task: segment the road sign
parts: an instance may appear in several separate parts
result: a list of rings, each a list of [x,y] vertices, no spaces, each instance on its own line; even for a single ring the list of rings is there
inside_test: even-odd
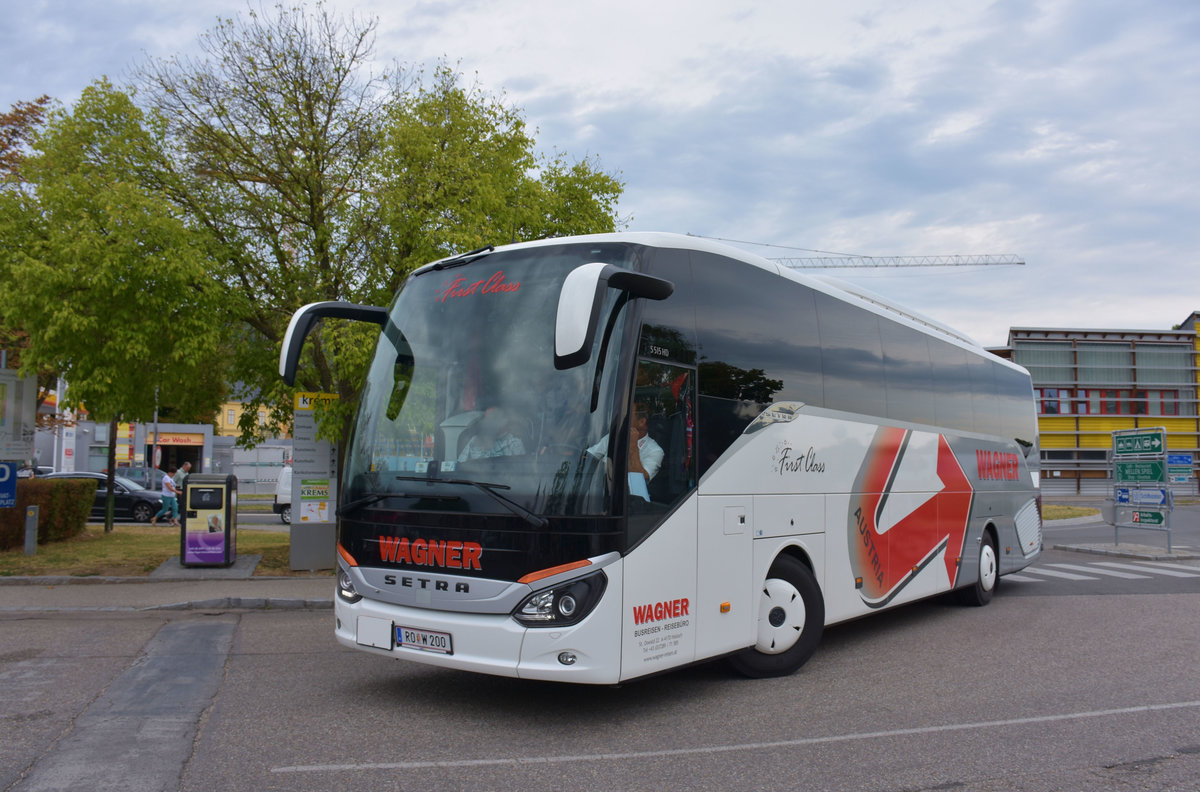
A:
[[[0,508],[14,508],[16,505],[16,497],[17,463],[13,462],[0,462]]]
[[[1167,462],[1169,466],[1182,466],[1191,468],[1193,464],[1193,455],[1190,453],[1171,452],[1167,454]]]
[[[1119,482],[1143,482],[1166,483],[1166,466],[1162,460],[1143,460],[1141,461],[1114,461],[1114,469],[1115,479]]]
[[[1122,505],[1129,505],[1145,507],[1159,507],[1167,505],[1169,497],[1168,490],[1164,488],[1141,488],[1117,487],[1114,489],[1115,503]]]
[[[1164,431],[1155,429],[1139,432],[1133,432],[1126,434],[1113,434],[1113,451],[1115,456],[1123,456],[1162,453],[1165,449],[1165,442]]]
[[[1164,514],[1160,511],[1137,510],[1132,512],[1131,521],[1134,523],[1146,525],[1162,525],[1164,522]]]

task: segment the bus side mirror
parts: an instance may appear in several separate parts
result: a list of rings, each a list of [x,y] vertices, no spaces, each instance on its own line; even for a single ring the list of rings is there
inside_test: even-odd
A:
[[[385,326],[388,318],[387,308],[359,305],[342,301],[328,301],[306,304],[293,314],[284,338],[280,354],[279,373],[288,387],[293,385],[304,340],[319,319],[329,317],[371,322]]]
[[[674,285],[669,281],[642,273],[631,271],[601,262],[594,262],[577,267],[566,276],[561,290],[555,323],[555,369],[564,370],[579,366],[588,360],[594,341],[606,290],[612,288],[624,291],[634,298],[664,300],[673,293]]]

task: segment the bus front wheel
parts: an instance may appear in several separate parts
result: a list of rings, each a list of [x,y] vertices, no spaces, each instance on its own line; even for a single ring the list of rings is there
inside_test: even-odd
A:
[[[819,642],[824,627],[824,610],[823,597],[812,573],[800,560],[783,554],[775,560],[762,587],[757,622],[757,639],[755,645],[730,658],[730,662],[737,671],[749,677],[758,678],[789,675],[798,669],[811,657]]]

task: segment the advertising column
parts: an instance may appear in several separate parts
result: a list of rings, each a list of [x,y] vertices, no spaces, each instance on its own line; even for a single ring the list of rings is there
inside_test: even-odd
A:
[[[331,569],[335,566],[336,546],[336,502],[337,446],[328,440],[317,440],[315,409],[319,402],[331,402],[337,398],[335,394],[296,393],[294,405],[293,439],[292,518],[290,529],[290,569],[295,570]]]
[[[35,377],[19,377],[15,370],[0,369],[0,460],[23,462],[31,462],[34,457],[34,439],[36,415],[37,385]]]

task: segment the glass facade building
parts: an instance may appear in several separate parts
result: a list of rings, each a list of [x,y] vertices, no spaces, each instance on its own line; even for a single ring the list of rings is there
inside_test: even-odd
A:
[[[1112,431],[1124,429],[1162,427],[1167,431],[1169,451],[1192,454],[1193,468],[1189,481],[1172,483],[1177,493],[1197,493],[1196,460],[1200,460],[1200,417],[1197,405],[1200,388],[1200,336],[1198,332],[1199,311],[1172,330],[1119,330],[1011,327],[1008,347],[991,351],[1016,362],[1030,372],[1037,402],[1044,492],[1052,494],[1111,495],[1111,463]]]

